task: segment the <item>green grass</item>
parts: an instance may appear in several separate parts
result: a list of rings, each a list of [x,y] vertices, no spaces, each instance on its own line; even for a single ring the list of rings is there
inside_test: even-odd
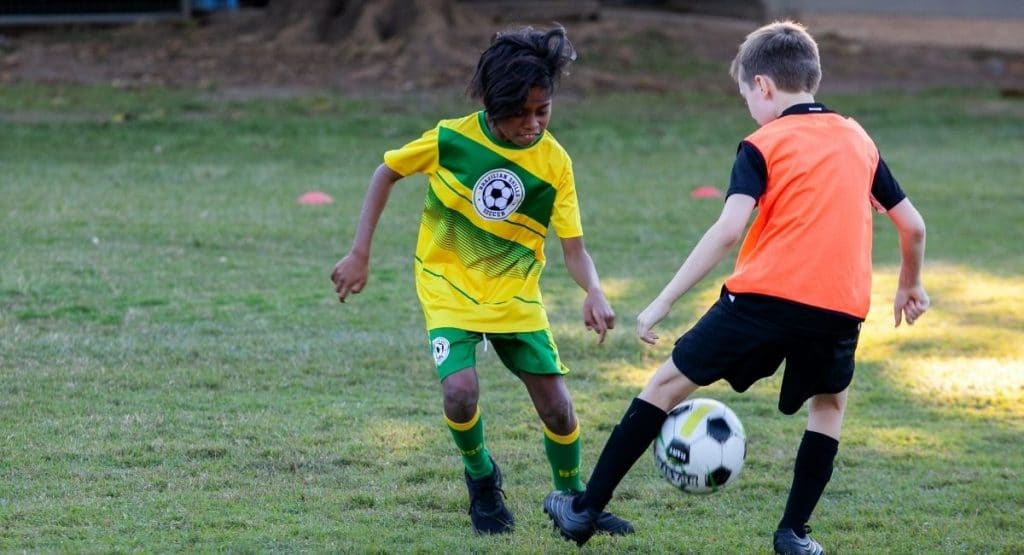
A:
[[[470,531],[459,461],[441,419],[440,397],[412,284],[411,261],[425,181],[417,176],[400,183],[380,224],[368,289],[343,306],[336,301],[327,274],[350,241],[368,179],[384,151],[413,138],[440,119],[474,109],[456,97],[404,96],[371,100],[322,96],[281,100],[225,101],[188,92],[18,86],[0,93],[0,551],[65,552],[187,551],[444,552],[574,552],[575,547],[553,536],[539,506],[550,485],[539,425],[524,391],[490,351],[480,357],[490,447],[506,473],[506,489],[519,526],[509,538],[477,538]],[[898,263],[895,235],[884,217],[877,218],[875,304],[863,335],[857,374],[834,478],[813,519],[815,535],[830,551],[842,553],[1021,553],[1024,478],[1024,251],[1020,248],[1024,103],[985,91],[822,97],[835,109],[854,115],[867,129],[929,223],[927,282],[935,307],[916,327],[893,330],[888,309]],[[574,157],[588,246],[619,316],[619,326],[600,348],[578,319],[582,295],[563,268],[556,241],[551,241],[544,293],[584,429],[584,472],[588,474],[608,433],[653,368],[667,356],[672,341],[647,348],[632,337],[632,321],[664,284],[720,208],[719,202],[690,200],[688,191],[703,183],[725,188],[737,142],[754,128],[739,97],[624,95],[560,99],[551,128]],[[777,377],[740,396],[718,385],[702,393],[732,405],[749,431],[748,461],[738,484],[711,496],[688,496],[671,490],[645,456],[621,485],[611,508],[636,523],[639,533],[628,538],[595,538],[585,549],[594,552],[765,553],[781,509],[805,416],[786,418],[775,410]],[[663,338],[681,333],[703,312],[731,264],[724,264],[661,325]],[[314,188],[336,196],[327,207],[299,207],[295,197]]]

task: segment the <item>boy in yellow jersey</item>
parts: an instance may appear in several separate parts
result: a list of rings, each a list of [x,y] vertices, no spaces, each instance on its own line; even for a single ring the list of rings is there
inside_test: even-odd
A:
[[[514,518],[503,502],[502,475],[484,440],[484,423],[478,403],[479,389],[475,355],[478,342],[489,341],[506,367],[522,381],[544,426],[544,448],[551,467],[555,491],[580,491],[580,429],[563,376],[568,371],[559,358],[541,297],[539,279],[545,262],[544,243],[550,226],[560,239],[566,268],[586,294],[583,306],[584,324],[602,340],[614,324],[614,313],[603,292],[592,260],[584,245],[571,159],[547,129],[552,111],[552,97],[560,75],[576,55],[562,27],[545,32],[527,28],[498,35],[480,58],[468,91],[483,103],[484,110],[460,118],[446,120],[400,149],[388,151],[371,179],[351,250],[334,267],[332,277],[340,301],[362,290],[367,280],[371,238],[394,183],[406,176],[420,172],[429,178],[415,256],[415,280],[443,393],[444,418],[464,461],[472,526],[477,533],[504,533],[513,530]],[[632,533],[631,524],[606,512],[597,517],[597,529],[614,534]]]
[[[808,399],[808,423],[796,456],[792,483],[785,509],[772,541],[777,554],[821,554],[823,548],[807,534],[806,524],[831,477],[851,379],[860,326],[868,311],[871,284],[872,206],[885,208],[899,235],[902,264],[893,307],[895,326],[904,318],[912,325],[927,309],[930,301],[921,283],[925,238],[924,220],[893,178],[868,134],[854,121],[834,113],[813,99],[821,77],[817,44],[801,25],[789,21],[769,24],[751,33],[740,47],[730,72],[759,128],[740,144],[723,210],[658,297],[636,318],[639,339],[652,345],[659,337],[651,329],[667,315],[674,303],[719,264],[741,236],[756,206],[757,214],[740,249],[733,274],[725,282],[719,301],[685,334],[677,340],[671,357],[659,367],[611,434],[583,494],[552,493],[545,500],[545,509],[563,536],[582,544],[593,535],[595,518],[609,502],[617,485],[659,432],[668,411],[702,387],[724,378],[739,393],[786,364],[777,407],[785,414],[794,414]]]

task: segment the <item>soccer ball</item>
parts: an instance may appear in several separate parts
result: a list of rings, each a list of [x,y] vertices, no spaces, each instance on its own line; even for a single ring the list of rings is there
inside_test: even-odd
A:
[[[686,492],[697,493],[709,493],[736,481],[742,468],[745,457],[745,436],[743,426],[733,411],[721,402],[704,398],[686,400],[671,410],[658,436],[653,443],[653,454],[656,468],[660,471],[669,483]]]
[[[506,182],[499,180],[495,180],[485,186],[483,193],[483,202],[488,209],[498,211],[502,211],[506,209],[511,201],[514,194],[512,187]]]

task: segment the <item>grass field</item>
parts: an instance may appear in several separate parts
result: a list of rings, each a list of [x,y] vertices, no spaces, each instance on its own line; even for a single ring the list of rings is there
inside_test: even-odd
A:
[[[555,537],[539,507],[550,486],[539,424],[523,390],[492,353],[481,353],[482,401],[492,452],[505,471],[508,501],[519,522],[513,536],[473,537],[458,458],[441,418],[440,397],[412,284],[411,263],[425,180],[408,178],[395,191],[375,239],[370,285],[346,305],[338,304],[327,275],[349,244],[368,179],[385,149],[399,146],[442,118],[474,109],[459,98],[414,96],[359,100],[325,96],[277,100],[227,101],[186,92],[21,86],[0,92],[0,551],[61,552],[574,552],[576,547]],[[1024,512],[1024,188],[1024,103],[985,91],[823,97],[833,108],[854,115],[872,133],[884,156],[929,223],[926,282],[935,306],[916,327],[893,329],[889,304],[899,260],[895,236],[886,218],[877,217],[875,303],[862,337],[858,369],[834,478],[812,521],[817,539],[833,553],[1022,553]],[[578,318],[582,295],[563,268],[556,241],[551,241],[544,293],[584,429],[584,470],[587,476],[610,429],[678,335],[705,309],[731,264],[725,264],[679,305],[661,327],[662,344],[646,347],[632,335],[634,317],[657,293],[719,210],[720,202],[690,199],[689,190],[705,183],[725,188],[737,141],[754,128],[739,97],[627,96],[562,99],[551,128],[574,157],[587,241],[620,322],[604,346],[597,346]],[[639,533],[626,538],[595,537],[585,548],[591,552],[766,553],[783,503],[805,414],[787,419],[775,410],[777,377],[741,396],[719,385],[702,392],[734,407],[749,435],[747,466],[737,485],[711,496],[687,496],[670,489],[645,455],[623,483],[610,509],[635,522]],[[296,196],[319,189],[337,198],[329,207],[298,206]]]

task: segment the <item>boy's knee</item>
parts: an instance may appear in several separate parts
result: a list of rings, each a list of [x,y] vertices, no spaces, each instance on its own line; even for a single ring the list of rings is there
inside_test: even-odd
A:
[[[575,429],[576,422],[572,398],[563,387],[555,387],[540,391],[532,391],[531,394],[533,398],[536,411],[541,420],[548,429],[557,434],[569,434]]]
[[[824,434],[838,440],[840,437],[844,416],[846,401],[846,390],[837,394],[820,394],[812,397],[808,406],[808,425],[806,429]]]
[[[679,370],[671,358],[658,369],[638,396],[642,400],[667,412],[691,395],[700,387]]]
[[[832,412],[843,413],[845,409],[847,396],[845,389],[843,392],[832,394],[821,394],[815,395],[810,399],[809,410],[815,412]]]
[[[574,417],[572,405],[570,403],[563,405],[539,408],[538,413],[542,421],[548,429],[557,434],[564,435],[573,432],[576,426],[576,421]]]
[[[474,373],[463,371],[451,375],[442,382],[442,389],[446,411],[468,412],[475,408],[479,398],[479,386]]]

